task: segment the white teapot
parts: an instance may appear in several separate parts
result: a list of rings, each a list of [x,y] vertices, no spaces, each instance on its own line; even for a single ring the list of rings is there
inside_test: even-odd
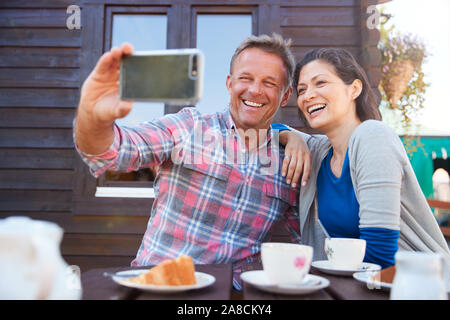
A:
[[[62,239],[63,231],[57,224],[45,221],[33,220],[27,217],[9,217],[0,221],[0,300],[10,299],[8,300],[51,299],[81,299],[81,285],[79,274],[73,272],[78,270],[70,266],[62,259],[59,247]]]

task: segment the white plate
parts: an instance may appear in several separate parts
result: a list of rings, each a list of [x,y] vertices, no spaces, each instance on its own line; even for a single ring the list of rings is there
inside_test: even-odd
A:
[[[388,291],[391,289],[392,285],[391,283],[388,283],[374,280],[373,277],[376,273],[376,271],[368,271],[364,272],[358,272],[353,274],[353,278],[359,281],[367,284],[367,288],[370,289],[382,289]]]
[[[132,270],[122,271],[115,274],[119,276],[112,276],[113,281],[123,286],[134,288],[146,291],[161,293],[173,293],[203,288],[212,285],[216,280],[214,276],[205,273],[199,272],[195,272],[196,281],[197,283],[193,285],[181,285],[177,286],[173,285],[162,285],[140,284],[123,277],[124,275],[132,277],[138,276],[149,271],[148,269],[141,269],[139,270]]]
[[[266,273],[262,270],[251,271],[245,272],[241,274],[241,279],[246,282],[252,285],[261,290],[273,293],[286,294],[305,294],[309,293],[325,288],[329,285],[329,281],[325,278],[315,275],[307,274],[301,284],[284,285],[280,285],[272,284],[267,277]]]
[[[312,266],[325,273],[335,275],[347,276],[351,276],[356,272],[377,271],[382,269],[379,265],[370,263],[363,262],[360,267],[361,268],[355,269],[339,269],[332,267],[329,261],[327,260],[322,260],[318,261],[314,261],[312,262]]]

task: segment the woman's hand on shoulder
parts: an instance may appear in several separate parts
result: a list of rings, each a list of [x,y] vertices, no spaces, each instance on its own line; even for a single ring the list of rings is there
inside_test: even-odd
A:
[[[279,133],[280,139],[280,143],[285,146],[284,158],[282,165],[282,176],[286,178],[286,183],[295,188],[301,176],[302,176],[301,183],[302,186],[306,185],[309,178],[311,165],[311,153],[305,140],[301,133],[295,130],[285,130]]]

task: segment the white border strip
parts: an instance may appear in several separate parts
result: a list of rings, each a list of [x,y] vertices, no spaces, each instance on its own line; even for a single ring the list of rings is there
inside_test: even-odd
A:
[[[97,187],[95,195],[97,197],[104,197],[127,198],[155,198],[154,188],[141,188],[135,187],[137,188],[127,187]]]

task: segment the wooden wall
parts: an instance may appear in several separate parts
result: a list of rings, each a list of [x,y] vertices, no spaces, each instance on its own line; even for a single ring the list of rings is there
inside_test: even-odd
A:
[[[42,1],[1,1],[0,6],[0,218],[16,215],[57,222],[65,231],[62,247],[62,252],[68,264],[77,264],[84,270],[97,266],[128,265],[135,255],[149,217],[76,216],[72,214],[74,163],[77,158],[72,141],[72,123],[78,102],[80,89],[81,44],[84,30],[68,30],[66,24],[68,5],[77,4],[83,7],[80,1],[68,0]]]
[[[67,263],[80,265],[82,271],[95,267],[128,265],[135,256],[147,223],[148,215],[96,214],[95,208],[86,208],[86,213],[74,212],[75,189],[92,188],[75,182],[76,175],[87,175],[87,170],[76,170],[79,158],[74,149],[72,138],[72,123],[79,97],[81,83],[86,75],[81,73],[83,64],[89,59],[95,61],[100,53],[94,50],[91,57],[81,56],[81,49],[92,26],[86,27],[82,21],[82,30],[68,30],[66,26],[66,8],[70,5],[79,4],[83,11],[85,3],[94,2],[97,9],[102,12],[102,1],[50,0],[1,0],[0,5],[0,218],[16,215],[57,222],[65,231],[61,249]],[[272,16],[271,25],[259,25],[261,30],[281,32],[285,37],[293,38],[293,48],[296,58],[300,59],[307,50],[316,47],[345,47],[355,54],[369,71],[374,87],[379,83],[379,74],[376,68],[379,59],[373,49],[378,40],[378,33],[366,32],[361,19],[368,4],[367,0],[273,0],[258,9]],[[295,127],[303,126],[298,120],[295,99],[291,99],[288,106],[278,113],[279,120]],[[190,1],[201,5],[222,4],[240,6],[258,6],[258,1],[206,1]],[[144,4],[150,1],[139,0],[105,1],[116,4]],[[171,5],[170,1],[154,1],[155,3]],[[120,204],[120,199],[111,199],[111,203]]]

